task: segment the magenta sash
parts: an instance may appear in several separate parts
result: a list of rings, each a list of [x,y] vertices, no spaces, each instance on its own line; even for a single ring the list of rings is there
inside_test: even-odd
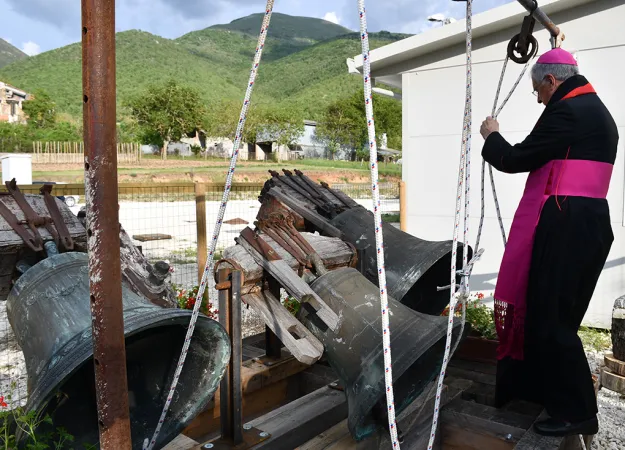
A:
[[[516,359],[523,359],[523,334],[527,289],[535,233],[544,204],[550,196],[576,196],[606,199],[613,168],[611,164],[585,160],[553,160],[529,174],[523,195],[515,214],[499,272],[494,296],[495,300],[495,319],[500,342],[498,355],[500,359],[506,356],[511,356]]]

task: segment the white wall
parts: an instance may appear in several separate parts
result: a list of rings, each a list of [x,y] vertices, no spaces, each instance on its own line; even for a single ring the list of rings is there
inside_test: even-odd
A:
[[[403,67],[403,120],[404,151],[403,178],[407,185],[408,199],[408,231],[421,238],[431,240],[446,240],[452,238],[465,93],[465,64],[464,44],[413,61]],[[619,296],[625,294],[625,224],[623,214],[625,118],[625,90],[620,80],[625,69],[625,5],[623,0],[602,0],[558,14],[551,17],[567,35],[563,48],[577,52],[582,73],[586,75],[615,118],[621,137],[618,156],[608,198],[611,210],[615,241],[585,320],[586,325],[610,327],[613,302]],[[482,139],[479,132],[481,121],[490,114],[508,40],[521,29],[517,27],[473,42],[473,133],[471,159],[471,208],[470,243],[474,246],[480,213],[480,180]],[[486,218],[481,246],[485,249],[484,258],[475,266],[471,290],[493,293],[503,247],[488,178],[486,184]],[[499,118],[502,133],[512,144],[523,140],[533,127],[543,108],[531,93],[529,70]],[[510,175],[494,172],[503,216],[508,231],[526,179],[526,174]],[[501,96],[505,97],[521,71],[521,66],[510,61]],[[541,29],[535,35],[539,41],[542,53],[550,48],[547,33]]]

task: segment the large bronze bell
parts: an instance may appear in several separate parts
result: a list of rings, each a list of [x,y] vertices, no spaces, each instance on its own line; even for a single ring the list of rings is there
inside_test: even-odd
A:
[[[449,303],[449,289],[438,290],[439,287],[449,286],[450,280],[452,241],[443,241],[439,242],[422,240],[398,229],[390,224],[383,223],[383,234],[388,294],[410,308],[422,313],[440,315]],[[373,214],[363,207],[353,207],[336,216],[330,223],[344,234],[343,238],[360,250],[361,265],[360,270],[370,281],[377,285],[378,281],[377,255]],[[463,243],[458,243],[457,266],[459,271],[462,267]],[[469,260],[472,256],[472,248],[468,248]],[[459,276],[457,282],[461,281]]]
[[[309,315],[304,307],[300,311],[300,320],[324,345],[326,358],[344,387],[348,402],[348,427],[353,438],[359,441],[373,435],[377,428],[387,426],[383,348],[379,289],[356,270],[351,268],[342,268],[327,273],[311,283],[311,287],[341,318],[341,323],[336,332],[332,332],[314,315]],[[389,297],[392,365],[395,405],[398,414],[420,395],[426,386],[439,374],[445,347],[448,317],[421,314]],[[454,342],[459,338],[460,324],[457,320],[454,326]]]
[[[28,270],[17,281],[7,301],[8,318],[25,356],[28,379],[29,399],[26,408],[52,414],[53,428],[64,427],[75,439],[71,446],[76,449],[99,447],[98,421],[94,376],[88,262],[87,253],[65,253],[49,257]],[[132,444],[132,449],[141,450],[144,438],[151,438],[160,416],[171,384],[190,319],[191,311],[157,307],[122,284]],[[220,382],[228,363],[231,349],[227,333],[218,322],[200,315],[176,392],[155,448],[161,448],[178,435],[208,404]]]

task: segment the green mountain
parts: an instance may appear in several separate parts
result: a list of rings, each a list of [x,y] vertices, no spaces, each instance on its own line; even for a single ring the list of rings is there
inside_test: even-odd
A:
[[[116,37],[117,67],[117,85],[118,107],[123,109],[124,101],[131,96],[140,92],[149,84],[162,82],[171,78],[182,80],[187,84],[201,90],[206,101],[222,98],[238,98],[241,90],[225,80],[214,71],[210,61],[194,56],[182,44],[144,32],[133,30],[119,33]],[[76,116],[82,115],[82,52],[80,43],[76,43],[65,47],[46,52],[13,64],[0,70],[0,79],[5,79],[12,84],[31,92],[41,88],[48,92],[57,104],[60,111]]]
[[[119,113],[123,115],[125,101],[144,90],[148,85],[174,78],[180,82],[199,89],[206,104],[223,99],[242,99],[247,83],[263,15],[255,14],[224,25],[218,25],[170,40],[145,32],[133,30],[117,33],[117,92]],[[349,95],[363,83],[359,78],[348,74],[345,59],[360,53],[361,45],[359,34],[324,20],[273,14],[272,20],[254,94],[254,101],[275,103],[288,102],[301,108],[311,120],[329,103],[339,96]],[[81,49],[80,42],[21,60],[0,69],[0,79],[30,92],[40,89],[45,89],[56,102],[59,110],[78,118],[82,113]],[[371,47],[375,48],[408,36],[383,32],[371,34]]]
[[[0,68],[1,68],[21,59],[29,58],[26,54],[17,48],[0,38]]]
[[[324,40],[333,37],[352,32],[352,30],[328,21],[316,18],[298,16],[294,16],[273,12],[271,17],[270,30],[270,35],[282,39],[304,39],[316,41]],[[236,31],[256,37],[259,33],[260,27],[265,16],[262,12],[234,20],[228,24],[222,24],[214,25],[210,28]]]

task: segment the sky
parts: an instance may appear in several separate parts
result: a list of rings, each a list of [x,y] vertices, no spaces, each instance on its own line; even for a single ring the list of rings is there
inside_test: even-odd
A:
[[[116,0],[116,31],[135,29],[146,31],[168,38],[176,38],[186,33],[220,23],[228,23],[233,20],[250,14],[264,11],[266,0]],[[79,0],[0,0],[0,16],[2,20],[0,36],[29,55],[33,55],[76,42],[80,40],[81,16]],[[439,24],[426,21],[428,16],[438,14],[457,19],[464,19],[466,3],[449,0],[366,0],[369,31],[386,31],[416,34]],[[287,14],[321,18],[355,30],[359,28],[357,0],[276,0],[273,11]],[[473,12],[477,13],[515,0],[481,0],[474,3]]]

